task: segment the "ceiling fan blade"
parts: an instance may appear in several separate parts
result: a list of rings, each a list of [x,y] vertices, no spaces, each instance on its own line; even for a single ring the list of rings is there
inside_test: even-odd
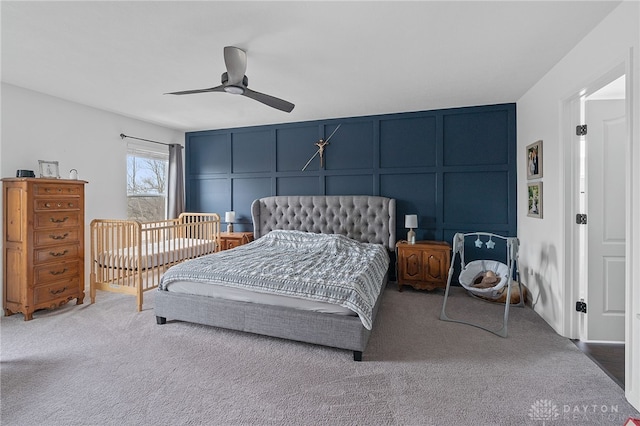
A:
[[[243,95],[250,98],[272,107],[289,113],[294,109],[295,105],[287,101],[268,95],[245,88]]]
[[[200,93],[213,92],[222,92],[224,91],[224,87],[225,86],[222,85],[211,88],[190,90],[175,92],[166,93],[164,94],[179,95],[183,95]]]
[[[246,71],[247,61],[246,52],[236,47],[230,46],[226,46],[224,49],[224,59],[228,75],[228,85],[241,86]]]

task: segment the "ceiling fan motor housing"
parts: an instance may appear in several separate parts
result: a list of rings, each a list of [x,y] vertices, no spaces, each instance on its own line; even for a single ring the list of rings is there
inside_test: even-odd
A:
[[[229,79],[228,77],[228,73],[226,72],[224,72],[221,76],[221,82],[223,85],[227,84]],[[244,75],[242,81],[242,86],[247,87],[248,85],[248,79],[246,75]]]

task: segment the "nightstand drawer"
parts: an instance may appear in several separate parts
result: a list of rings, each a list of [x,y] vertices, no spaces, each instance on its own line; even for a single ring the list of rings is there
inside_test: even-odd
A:
[[[424,272],[423,253],[419,250],[412,250],[406,249],[398,261],[402,263],[400,269],[402,273],[401,276],[403,280],[418,280],[422,279]]]
[[[225,240],[223,244],[221,245],[223,246],[222,249],[225,250],[231,249],[242,245],[242,241],[237,239],[228,239],[230,240]]]
[[[221,250],[226,250],[234,248],[248,243],[253,241],[253,232],[221,232],[220,236],[221,240]]]

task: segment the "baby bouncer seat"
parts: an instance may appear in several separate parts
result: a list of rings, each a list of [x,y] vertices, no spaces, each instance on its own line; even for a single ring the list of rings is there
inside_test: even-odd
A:
[[[449,272],[440,318],[441,320],[462,323],[480,328],[502,337],[507,337],[507,326],[511,297],[512,287],[517,283],[520,293],[520,300],[516,306],[524,307],[524,295],[519,278],[518,261],[519,241],[517,237],[508,237],[486,232],[475,232],[471,233],[455,233],[453,240],[453,255]],[[446,308],[455,264],[456,256],[460,258],[461,271],[458,278],[460,285],[466,289],[470,295],[485,300],[494,301],[503,296],[506,288],[506,297],[502,327],[496,330],[491,329],[476,323],[451,318],[446,315]],[[496,260],[480,259],[465,263],[465,241],[469,241],[475,237],[474,245],[478,249],[494,250],[495,244],[494,240],[504,240],[506,247],[505,263]],[[484,238],[488,238],[486,242],[482,242]]]

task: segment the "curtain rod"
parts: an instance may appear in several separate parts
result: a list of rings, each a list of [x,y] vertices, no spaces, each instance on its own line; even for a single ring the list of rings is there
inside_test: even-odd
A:
[[[122,139],[127,138],[135,139],[148,142],[159,144],[167,146],[171,146],[175,144],[170,144],[156,141],[140,138],[132,136],[124,135],[126,134],[121,133],[120,136]]]

